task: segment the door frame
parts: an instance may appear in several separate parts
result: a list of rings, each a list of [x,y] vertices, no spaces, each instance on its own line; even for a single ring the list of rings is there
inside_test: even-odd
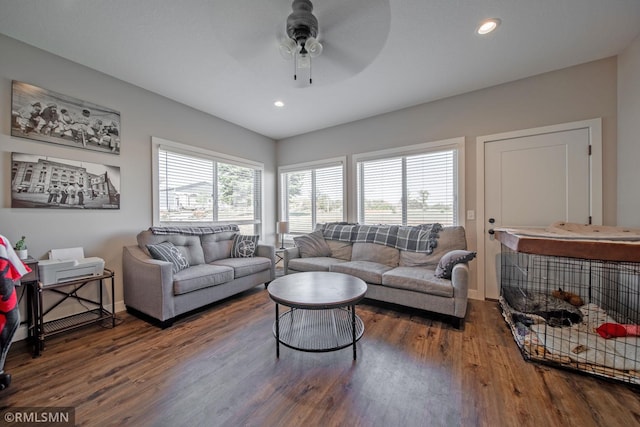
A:
[[[469,298],[485,300],[485,235],[486,229],[485,210],[485,144],[497,141],[537,135],[582,129],[588,129],[591,149],[591,155],[589,159],[590,179],[590,214],[593,224],[601,226],[603,213],[602,198],[602,118],[585,120],[541,127],[507,132],[476,137],[476,186],[477,209],[476,213],[477,269],[477,291],[469,290]]]

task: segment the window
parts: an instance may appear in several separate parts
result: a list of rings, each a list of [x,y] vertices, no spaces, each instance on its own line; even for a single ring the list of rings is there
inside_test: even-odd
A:
[[[228,223],[239,224],[242,233],[253,234],[261,234],[262,202],[262,165],[245,160],[227,157],[220,154],[153,138],[155,171],[154,192],[157,196],[154,202],[154,223],[164,225],[198,225]]]
[[[391,224],[414,225],[425,223],[440,223],[445,226],[458,224],[461,220],[459,216],[461,209],[459,205],[460,196],[459,185],[461,181],[461,154],[464,138],[436,143],[424,144],[403,149],[354,156],[357,174],[357,208],[358,222],[365,224]]]
[[[317,223],[343,221],[345,217],[344,189],[345,159],[341,158],[308,164],[284,167],[280,168],[280,181],[281,219],[289,221],[289,233],[294,234],[311,233]]]

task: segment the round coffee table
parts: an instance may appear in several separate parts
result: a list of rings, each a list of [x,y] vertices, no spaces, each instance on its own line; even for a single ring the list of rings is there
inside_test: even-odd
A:
[[[352,345],[354,361],[356,357],[356,342],[364,333],[364,324],[355,312],[355,306],[364,296],[367,290],[367,285],[363,280],[346,274],[326,272],[302,272],[281,277],[271,282],[267,288],[271,299],[276,303],[276,318],[273,329],[276,340],[276,354],[279,358],[279,344],[298,350],[312,352],[324,352],[337,350]],[[289,311],[279,315],[279,305],[290,307]]]

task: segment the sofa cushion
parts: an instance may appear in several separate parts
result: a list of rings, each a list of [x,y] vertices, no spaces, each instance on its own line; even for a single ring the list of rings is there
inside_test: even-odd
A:
[[[348,274],[359,278],[368,283],[378,284],[382,284],[382,278],[384,273],[392,269],[393,268],[387,265],[375,262],[367,261],[351,261],[332,265],[329,271]]]
[[[222,266],[207,264],[200,264],[202,265],[193,266],[174,274],[174,279],[173,286],[175,295],[179,295],[228,282],[234,279],[234,272],[233,268],[226,266]]]
[[[322,231],[318,230],[308,234],[294,237],[293,239],[296,247],[298,247],[301,258],[314,257],[331,257],[331,250],[327,244],[323,236]]]
[[[399,289],[404,289],[438,296],[449,297],[453,297],[453,286],[450,280],[448,280],[436,277],[434,271],[426,268],[418,267],[398,267],[382,274],[382,285]]]
[[[358,242],[353,244],[351,261],[365,261],[382,264],[392,267],[398,266],[399,260],[399,250],[395,248],[390,247],[373,243],[362,243]]]
[[[326,240],[326,242],[329,247],[331,251],[331,257],[343,260],[350,261],[352,254],[352,242],[347,242],[336,240]]]
[[[231,232],[227,232],[207,234],[200,236],[200,238],[204,256],[204,263],[210,263],[219,259],[231,258],[231,250],[234,237],[238,232]]]
[[[435,272],[436,277],[450,279],[454,266],[459,263],[465,263],[471,261],[476,255],[476,251],[457,250],[453,250],[444,255],[440,260],[436,269]]]
[[[311,257],[309,258],[296,258],[289,260],[288,265],[288,269],[289,269],[301,272],[314,271],[330,271],[330,267],[333,265],[346,262],[346,261],[335,258],[329,257]]]
[[[172,242],[163,242],[156,244],[151,244],[145,245],[154,259],[166,261],[172,263],[172,270],[174,274],[190,266],[187,260],[177,247]]]
[[[151,255],[147,247],[148,244],[156,244],[164,242],[170,242],[174,244],[186,258],[190,266],[201,264],[204,264],[204,255],[199,236],[193,235],[178,234],[158,235],[153,234],[151,230],[144,230],[137,235],[137,239],[138,245],[147,255],[151,256]]]
[[[231,252],[231,258],[244,258],[253,257],[258,243],[259,236],[255,235],[248,235],[236,234],[234,237]]]
[[[439,233],[438,243],[431,254],[421,253],[409,251],[401,250],[399,257],[399,266],[423,266],[431,269],[435,269],[441,257],[451,250],[460,249],[467,249],[465,231],[463,226],[449,226],[443,228]]]
[[[249,258],[228,258],[215,261],[211,264],[216,265],[227,266],[233,268],[234,272],[234,278],[248,276],[252,274],[271,269],[271,261],[269,258],[261,257],[251,257]]]

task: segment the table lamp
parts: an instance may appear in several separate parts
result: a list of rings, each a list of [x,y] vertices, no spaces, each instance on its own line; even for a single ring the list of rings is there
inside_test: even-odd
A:
[[[281,245],[280,249],[284,249],[284,234],[289,232],[289,222],[287,221],[278,221],[277,224],[276,228],[278,233],[281,234]]]

